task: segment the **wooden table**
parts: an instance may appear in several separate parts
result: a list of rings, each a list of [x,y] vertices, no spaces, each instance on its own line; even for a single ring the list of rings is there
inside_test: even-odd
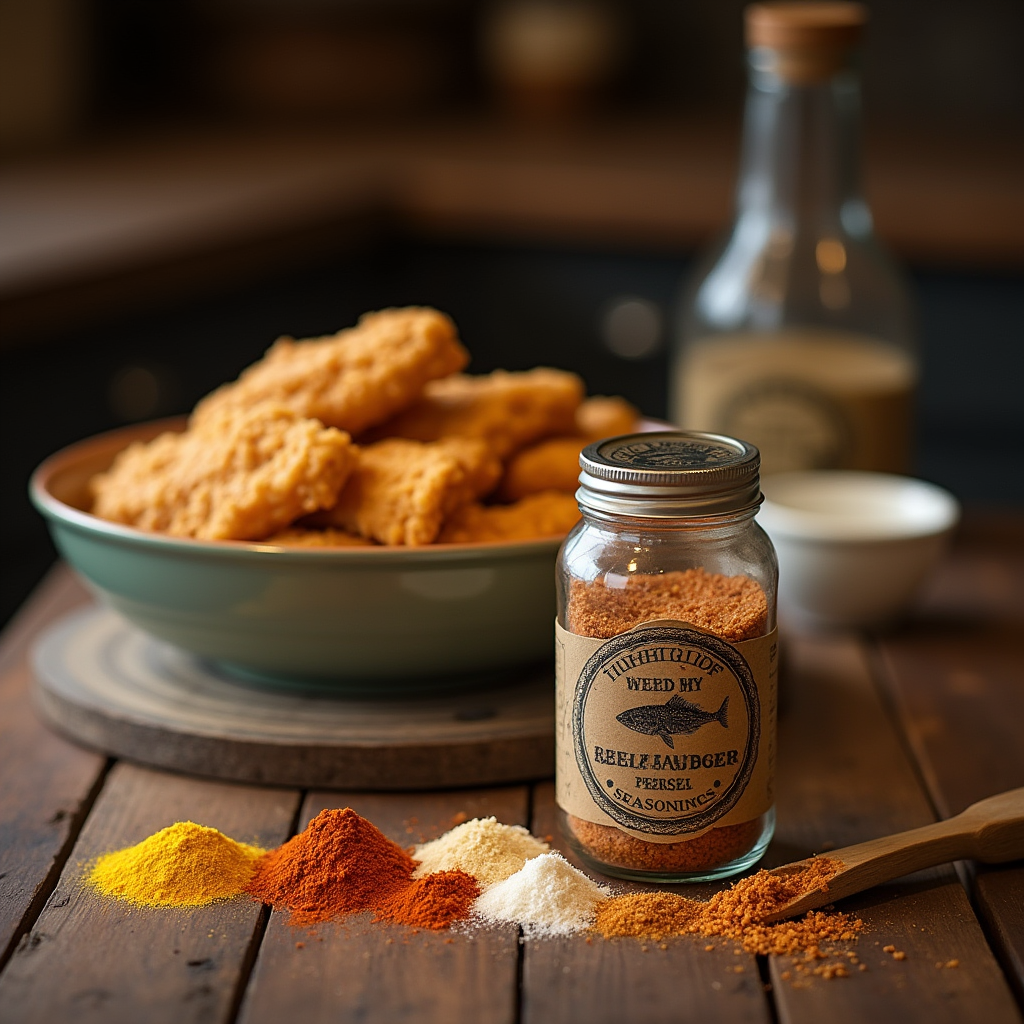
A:
[[[402,794],[312,792],[234,785],[158,772],[77,748],[43,727],[30,707],[28,652],[39,629],[87,597],[67,571],[60,568],[43,584],[8,631],[0,655],[0,1021],[243,1022],[316,1021],[620,1022],[985,1022],[1020,1021],[1024,995],[1024,864],[986,869],[969,864],[930,870],[846,902],[870,926],[857,950],[867,969],[850,977],[796,984],[782,976],[788,963],[734,954],[731,942],[706,951],[704,942],[686,938],[660,944],[584,937],[522,943],[513,929],[483,930],[472,936],[417,932],[360,918],[307,933],[292,928],[281,915],[242,900],[192,911],[136,909],[86,893],[79,883],[84,863],[99,852],[132,844],[177,819],[191,818],[236,836],[281,842],[322,808],[351,805],[402,844],[436,835],[458,814],[492,814],[558,840],[550,783],[494,789]],[[778,830],[768,860],[774,864],[948,816],[990,793],[1024,785],[1024,517],[970,521],[910,626],[887,636],[786,637],[779,741]],[[906,956],[898,961],[882,949],[891,943]]]

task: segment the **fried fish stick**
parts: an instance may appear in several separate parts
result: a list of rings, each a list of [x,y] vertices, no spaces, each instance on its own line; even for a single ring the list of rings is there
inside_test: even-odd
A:
[[[498,500],[505,502],[513,502],[531,495],[547,491],[559,491],[570,494],[574,493],[578,485],[580,451],[589,441],[583,436],[550,438],[524,449],[512,457],[508,464],[497,492]]]
[[[142,529],[207,540],[258,540],[273,534],[304,514],[332,505],[356,462],[356,450],[347,434],[271,402],[245,410],[226,407],[211,411],[203,421],[183,433],[165,433],[146,444],[134,444],[117,456],[110,470],[91,480],[95,515]]]
[[[458,507],[491,491],[501,476],[502,465],[481,441],[457,438],[428,443],[394,437],[361,448],[359,463],[334,507],[310,520],[310,525],[333,525],[388,545],[423,545],[434,541],[446,517]]]
[[[620,396],[592,396],[582,403],[575,414],[576,433],[586,438],[590,442],[635,431],[640,420],[640,414],[636,408]]]
[[[580,518],[579,507],[571,495],[562,492],[551,491],[529,496],[514,504],[485,506],[478,503],[472,503],[459,508],[446,522],[438,538],[438,543],[473,543],[536,539],[565,536]]]
[[[512,373],[501,371],[482,376],[457,375],[430,382],[424,390],[423,397],[404,412],[378,428],[370,437],[400,437],[422,441],[433,441],[449,437],[468,437],[483,440],[497,456],[503,458],[543,437],[572,432],[576,410],[583,399],[583,384],[574,373],[547,368],[538,368],[530,371]]]
[[[328,337],[298,341],[283,337],[272,346],[263,359],[246,369],[236,381],[222,386],[197,404],[192,420],[198,423],[222,406],[245,407],[272,399],[301,415],[355,434],[387,419],[417,400],[428,382],[457,372],[466,366],[469,356],[458,340],[454,324],[447,316],[431,308],[410,307],[364,314],[356,326]]]
[[[501,501],[512,502],[531,494],[549,490],[556,490],[574,493],[578,484],[580,451],[588,444],[601,438],[632,432],[640,419],[636,409],[622,398],[597,396],[583,401],[576,413],[576,432],[571,436],[548,438],[518,452],[509,461],[497,495]]]

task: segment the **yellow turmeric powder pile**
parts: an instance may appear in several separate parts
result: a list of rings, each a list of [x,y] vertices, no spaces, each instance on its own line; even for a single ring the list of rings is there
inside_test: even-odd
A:
[[[187,821],[173,824],[132,847],[101,856],[92,867],[87,881],[102,894],[122,899],[138,905],[190,907],[199,906],[239,895],[251,879],[256,859],[265,852],[261,848],[237,842],[215,829]]]

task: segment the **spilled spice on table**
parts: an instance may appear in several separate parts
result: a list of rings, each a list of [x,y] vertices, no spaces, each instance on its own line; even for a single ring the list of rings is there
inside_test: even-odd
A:
[[[614,898],[597,907],[596,929],[606,937],[629,936],[659,940],[669,936],[690,934],[731,939],[751,954],[803,956],[814,960],[824,958],[834,943],[855,941],[864,926],[861,920],[845,913],[812,911],[799,919],[766,924],[764,919],[799,895],[827,887],[828,881],[842,866],[832,858],[822,857],[813,859],[804,870],[783,877],[764,870],[715,895],[708,902],[698,902],[673,893],[633,893]]]
[[[475,874],[458,868],[443,868],[427,874],[417,871],[418,861],[351,809],[322,811],[301,834],[271,852],[236,842],[214,829],[182,821],[127,849],[103,856],[91,865],[90,884],[101,893],[147,905],[197,906],[244,892],[291,912],[291,924],[309,925],[359,911],[372,911],[374,920],[405,924],[416,934],[420,929],[439,930],[472,916],[481,922],[517,923],[531,939],[593,929],[606,938],[631,936],[667,947],[662,940],[687,934],[733,941],[736,953],[790,956],[794,960],[780,978],[802,985],[813,977],[840,978],[867,969],[853,951],[836,945],[855,942],[865,926],[860,919],[846,913],[813,911],[800,918],[767,925],[765,919],[791,900],[814,890],[824,890],[842,864],[828,855],[811,859],[801,870],[785,876],[762,870],[701,903],[668,891],[637,892],[615,897],[553,851],[526,857],[518,871],[491,885]],[[435,851],[446,856],[454,852],[481,855],[481,876],[489,874],[477,832],[482,830],[503,873],[514,860],[544,848],[540,841],[518,827],[504,826],[492,819],[474,819]],[[898,962],[907,954],[888,943],[881,950]],[[957,968],[959,960],[936,961],[936,968]],[[722,944],[708,942],[703,948],[712,952]]]

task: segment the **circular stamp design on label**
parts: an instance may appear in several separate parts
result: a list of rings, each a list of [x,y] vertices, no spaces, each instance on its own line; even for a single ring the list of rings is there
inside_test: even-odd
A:
[[[843,410],[829,395],[803,382],[786,379],[761,380],[733,394],[721,408],[718,418],[722,429],[741,437],[748,438],[762,450],[762,472],[833,468],[841,465],[848,456],[851,429]]]
[[[607,641],[586,663],[576,685],[572,726],[575,757],[583,779],[596,805],[626,829],[656,835],[678,835],[707,829],[736,804],[750,780],[757,757],[760,732],[760,701],[752,671],[742,654],[725,641],[695,629],[667,626],[642,626]]]
[[[709,468],[723,465],[738,459],[744,453],[724,445],[689,439],[668,439],[633,440],[614,446],[602,447],[601,453],[608,461],[640,469],[680,470]]]

